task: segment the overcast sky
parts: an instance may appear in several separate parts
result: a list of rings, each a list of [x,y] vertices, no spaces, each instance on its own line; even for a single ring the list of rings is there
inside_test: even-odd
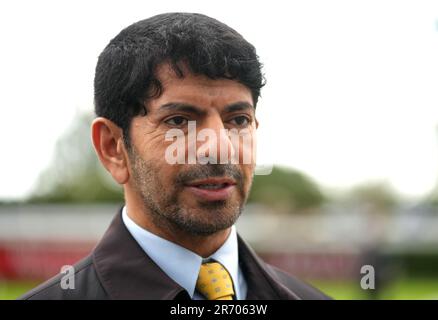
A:
[[[263,161],[290,166],[303,171],[328,188],[345,188],[368,181],[386,181],[403,194],[416,197],[429,193],[437,181],[438,149],[438,1],[215,1],[1,1],[0,6],[0,122],[1,149],[0,166],[0,198],[20,198],[28,193],[38,175],[49,163],[53,155],[54,144],[67,128],[76,114],[85,110],[92,110],[94,68],[99,54],[107,43],[123,28],[134,22],[162,12],[179,11],[204,13],[227,23],[255,45],[265,68],[267,83],[258,106],[260,155]]]

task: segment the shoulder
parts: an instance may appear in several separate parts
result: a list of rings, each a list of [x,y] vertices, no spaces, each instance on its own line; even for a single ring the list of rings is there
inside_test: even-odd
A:
[[[301,299],[306,300],[331,300],[332,298],[326,295],[314,287],[304,281],[299,279],[280,269],[276,267],[269,264],[265,264],[277,278],[279,282],[290,290],[294,291]]]
[[[95,270],[91,254],[74,265],[73,266],[74,277],[72,278],[73,282],[70,288],[63,288],[61,284],[63,277],[67,274],[61,273],[46,281],[30,291],[18,298],[21,300],[60,300],[95,299],[107,299],[107,295],[101,285]]]

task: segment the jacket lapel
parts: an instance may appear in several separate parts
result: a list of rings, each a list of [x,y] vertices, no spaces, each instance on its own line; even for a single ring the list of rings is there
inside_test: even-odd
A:
[[[93,259],[98,277],[107,293],[111,299],[135,299],[158,300],[181,299],[190,299],[188,293],[180,286],[165,274],[149,257],[137,243],[126,228],[122,220],[121,210],[115,217],[99,243],[93,251]]]

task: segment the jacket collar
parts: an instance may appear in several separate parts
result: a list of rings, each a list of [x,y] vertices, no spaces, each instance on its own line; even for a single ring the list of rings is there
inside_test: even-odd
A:
[[[143,250],[125,227],[120,210],[111,223],[101,240],[93,251],[93,260],[98,277],[110,299],[120,299],[173,300],[189,300],[190,296],[182,287],[165,274]],[[238,235],[239,251],[239,260],[248,285],[247,300],[253,300],[260,299],[264,300],[275,299],[300,299],[297,295],[281,284],[274,271],[256,256],[254,251]]]

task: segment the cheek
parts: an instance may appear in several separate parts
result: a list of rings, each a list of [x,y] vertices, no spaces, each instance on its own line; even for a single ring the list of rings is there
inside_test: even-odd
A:
[[[165,193],[177,187],[175,183],[177,175],[179,171],[178,166],[176,165],[170,165],[165,162],[164,162],[157,166],[157,168],[158,172],[156,173],[157,177],[158,178],[159,178],[164,189],[165,190],[160,190],[164,193]]]
[[[255,163],[256,157],[256,149],[257,143],[256,138],[255,131],[250,129],[243,129],[240,134],[242,135],[237,138],[231,139],[231,142],[235,151],[238,150],[239,156],[239,163],[246,165],[250,165]]]
[[[248,164],[250,165],[245,165],[241,166],[241,168],[243,176],[243,180],[245,191],[247,191],[248,192],[251,185],[254,173],[255,165],[253,164]]]
[[[137,152],[142,155],[143,159],[148,159],[160,162],[164,160],[165,150],[170,143],[165,140],[166,132],[153,123],[147,123],[142,125],[138,125],[134,128],[130,130],[134,136],[133,141],[136,147]]]

